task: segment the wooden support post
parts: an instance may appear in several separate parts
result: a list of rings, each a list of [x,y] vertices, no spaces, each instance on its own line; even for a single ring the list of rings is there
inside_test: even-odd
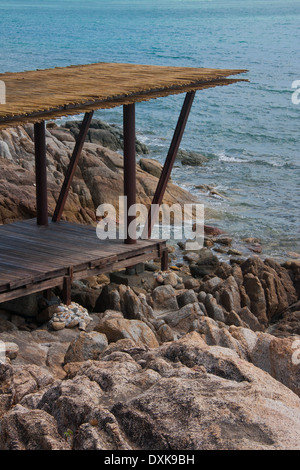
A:
[[[168,249],[166,248],[162,250],[161,261],[161,270],[163,271],[167,271],[168,269]]]
[[[67,170],[60,194],[57,202],[52,220],[54,222],[58,222],[61,218],[67,198],[68,194],[78,163],[82,150],[89,128],[93,115],[93,111],[85,114],[80,130],[79,134],[77,138],[68,169]]]
[[[71,292],[72,278],[69,276],[65,277],[64,278],[63,284],[62,299],[63,301],[66,305],[70,305],[71,303]]]
[[[46,152],[45,129],[45,121],[34,124],[35,157],[36,186],[36,195],[37,217],[37,225],[48,225],[48,212],[47,189],[47,171]]]
[[[125,238],[124,242],[128,244],[132,244],[136,243],[136,239],[135,230],[133,230],[134,235],[130,236],[128,229],[130,224],[133,229],[136,219],[135,215],[128,216],[128,209],[132,206],[136,204],[136,161],[135,138],[135,103],[123,106],[123,122],[124,144],[124,194],[127,198],[127,206],[125,209]]]
[[[148,234],[142,234],[151,238],[152,229],[159,210],[159,206],[161,205],[164,195],[176,157],[182,138],[188,118],[195,95],[195,91],[187,92],[173,137],[166,159],[151,205],[155,205],[153,210],[149,209],[148,216],[148,225],[147,223]]]

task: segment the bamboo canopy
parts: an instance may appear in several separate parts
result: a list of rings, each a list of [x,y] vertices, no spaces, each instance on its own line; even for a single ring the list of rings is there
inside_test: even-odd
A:
[[[243,80],[239,78],[227,78],[247,71],[240,70],[158,66],[114,63],[98,63],[92,64],[22,72],[0,74],[0,78],[6,85],[6,104],[0,104],[0,129],[28,123],[34,123],[95,110],[130,104],[164,96],[230,84]]]

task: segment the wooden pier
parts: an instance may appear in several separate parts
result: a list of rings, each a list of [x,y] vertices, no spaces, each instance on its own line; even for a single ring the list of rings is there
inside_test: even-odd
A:
[[[164,240],[150,240],[153,225],[158,214],[181,141],[196,91],[213,87],[229,85],[244,80],[229,77],[246,72],[240,70],[152,66],[148,65],[99,63],[43,70],[0,74],[0,78],[6,85],[7,95],[5,104],[0,107],[0,130],[28,123],[34,124],[36,191],[36,219],[0,226],[0,303],[32,293],[49,290],[56,286],[62,286],[65,302],[69,303],[72,280],[82,279],[97,274],[136,265],[141,262],[161,257],[162,269],[167,269],[168,258]],[[68,195],[91,122],[95,110],[123,106],[124,164],[124,191],[128,208],[135,207],[136,199],[135,111],[135,103],[179,93],[187,93],[184,101],[148,216],[147,240],[136,240],[129,228],[135,225],[136,214],[125,214],[125,239],[121,241],[110,240],[100,241],[96,235],[96,228],[68,223],[61,220]],[[80,113],[85,113],[51,221],[48,212],[46,121]]]
[[[156,258],[160,258],[166,245],[165,241],[159,240],[139,240],[134,244],[126,244],[122,241],[114,240],[103,241],[98,239],[96,233],[96,228],[86,225],[80,225],[63,221],[58,223],[51,222],[46,226],[38,226],[35,219],[28,220],[0,226],[0,303],[29,294],[46,290],[59,285],[62,289],[69,282],[127,267]]]

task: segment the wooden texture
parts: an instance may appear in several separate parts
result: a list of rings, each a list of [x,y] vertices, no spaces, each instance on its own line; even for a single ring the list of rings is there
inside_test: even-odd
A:
[[[0,79],[6,84],[6,104],[0,106],[0,129],[11,127],[28,122],[33,123],[94,110],[113,107],[189,91],[231,84],[242,80],[235,78],[226,78],[231,76],[246,72],[246,70],[240,70],[179,67],[174,67],[113,63],[98,63],[93,64],[23,72],[0,74]]]
[[[133,245],[125,245],[122,240],[112,240],[102,241],[97,238],[95,227],[64,222],[54,223],[49,220],[49,226],[36,226],[36,219],[28,220],[0,226],[0,302],[13,299],[30,293],[37,292],[58,286],[65,287],[66,277],[76,280],[130,266],[148,260],[159,257],[165,245],[165,240],[139,240]]]
[[[89,113],[85,113],[75,145],[65,177],[59,197],[57,202],[52,220],[54,222],[60,221],[65,205],[68,196],[69,190],[73,180],[77,167],[79,159],[81,155],[82,150],[89,128],[93,115],[93,111]]]

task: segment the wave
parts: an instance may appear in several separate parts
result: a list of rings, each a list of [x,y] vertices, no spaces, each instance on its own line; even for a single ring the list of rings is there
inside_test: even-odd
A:
[[[253,165],[264,166],[279,168],[297,169],[300,167],[293,162],[279,161],[274,160],[275,156],[271,156],[265,155],[257,156],[254,159],[253,156],[245,157],[247,158],[242,158],[226,155],[225,152],[222,152],[216,156],[220,162],[233,163],[249,164]],[[281,157],[276,157],[279,158]]]

